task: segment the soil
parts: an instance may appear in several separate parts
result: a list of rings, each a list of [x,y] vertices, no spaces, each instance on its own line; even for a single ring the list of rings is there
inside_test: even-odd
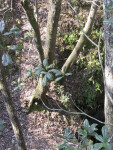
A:
[[[32,79],[28,79],[23,89],[21,90],[14,91],[14,85],[12,85],[12,81],[17,81],[18,77],[20,76],[23,82],[27,74],[24,70],[32,68],[38,65],[39,64],[37,51],[33,45],[32,38],[25,38],[23,48],[21,52],[21,60],[17,63],[19,66],[19,70],[15,74],[11,74],[8,80],[9,87],[11,92],[13,101],[18,114],[25,140],[26,144],[28,150],[53,150],[57,149],[55,144],[61,143],[61,139],[53,136],[53,133],[57,133],[63,135],[63,132],[67,125],[63,116],[58,116],[60,115],[56,112],[37,112],[33,112],[28,115],[27,116],[23,110],[23,107],[26,102],[30,100],[34,89],[35,89],[37,83],[36,79],[34,82]],[[16,142],[12,127],[3,101],[2,102],[2,97],[0,94],[0,117],[3,121],[4,125],[4,127],[3,131],[0,131],[0,150],[5,150],[9,148],[12,150],[16,150],[17,148]],[[19,25],[18,26],[22,28],[21,29],[24,38],[27,32],[33,32],[20,3],[20,1],[16,0],[15,1],[13,5],[14,7],[13,17],[15,23],[19,22],[20,19],[21,21]],[[46,30],[47,16],[49,4],[48,5],[48,0],[40,0],[38,5],[42,7],[39,8],[39,22],[41,35],[43,46],[44,47],[45,36]],[[74,125],[70,126],[75,132],[79,125],[79,124],[78,120]],[[48,95],[55,98],[55,95],[50,94]]]

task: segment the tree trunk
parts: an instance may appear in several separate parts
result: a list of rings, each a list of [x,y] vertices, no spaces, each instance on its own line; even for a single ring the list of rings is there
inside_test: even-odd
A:
[[[47,26],[46,42],[45,57],[46,58],[48,59],[50,65],[51,63],[52,65],[54,58],[55,54],[55,50],[56,38],[58,23],[60,14],[61,6],[61,4],[62,0],[55,0],[57,1],[53,0],[50,0],[50,5],[48,17]]]
[[[40,63],[42,63],[44,59],[44,51],[42,47],[41,39],[39,27],[38,23],[38,19],[37,21],[34,15],[34,13],[33,6],[29,3],[31,2],[27,0],[23,0],[25,1],[21,2],[22,5],[28,18],[29,22],[30,23],[32,28],[33,28],[34,34],[34,38],[36,47],[39,54]]]
[[[113,124],[113,38],[112,34],[113,30],[113,24],[109,23],[104,23],[104,34],[105,50],[105,103],[104,107],[105,113],[105,122],[109,124],[109,123]],[[105,20],[109,20],[113,19],[113,17],[112,10],[108,10],[107,8],[109,7],[106,7],[110,4],[111,0],[104,0],[104,22]],[[113,126],[109,126],[108,124],[108,130],[109,136],[113,135]],[[112,141],[113,143],[113,139],[112,137]],[[113,146],[112,144],[112,148],[113,150]]]
[[[36,43],[41,47],[37,47],[39,54],[41,58],[41,63],[45,57],[47,60],[48,58],[49,64],[53,63],[55,51],[56,37],[58,24],[60,13],[61,8],[61,4],[62,0],[58,0],[54,1],[55,0],[50,0],[50,7],[48,17],[47,27],[46,44],[46,48],[44,52],[41,45],[41,41],[40,34],[38,24],[33,14],[33,10],[32,7],[29,2],[26,1],[28,0],[24,0],[24,2],[22,2],[22,5],[25,11],[31,25],[34,30],[35,35],[37,35],[36,38]],[[29,103],[29,108],[28,113],[32,111],[30,110],[33,109],[34,102],[37,100],[37,103],[41,98],[46,104],[45,98],[47,90],[47,87],[43,87],[42,84],[42,78],[43,77],[39,78],[38,84],[33,94],[31,101]],[[35,30],[36,25],[37,27]],[[38,106],[37,107],[38,109]]]
[[[4,71],[4,67],[2,65],[2,59],[1,61],[2,55],[2,51],[0,48],[0,91],[1,91],[4,102],[9,116],[13,129],[17,142],[18,146],[18,150],[26,150],[26,148],[23,135],[21,128],[20,123],[18,119],[16,111],[13,104],[9,89],[8,88],[8,87],[5,76]]]
[[[90,35],[91,31],[95,17],[97,10],[97,8],[98,6],[94,4],[94,3],[93,1],[91,7],[87,22],[83,30],[85,32],[83,33],[82,33],[75,47],[70,55],[64,64],[62,68],[62,72],[64,69],[64,67],[66,72],[69,68],[75,61],[77,57],[82,49],[83,46],[87,39],[85,35],[84,34],[84,33],[88,35],[89,33]]]

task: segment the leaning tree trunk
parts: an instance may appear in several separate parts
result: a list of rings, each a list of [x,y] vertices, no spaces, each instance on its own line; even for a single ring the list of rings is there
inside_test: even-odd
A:
[[[18,150],[26,150],[26,148],[23,135],[20,124],[19,119],[18,119],[16,111],[14,107],[13,102],[11,97],[10,92],[8,88],[8,87],[5,76],[4,71],[4,69],[1,62],[2,62],[1,57],[2,59],[2,51],[0,48],[0,91],[2,94],[3,99],[8,113],[13,129],[16,139],[18,146]]]
[[[62,73],[65,67],[65,71],[67,71],[72,64],[76,61],[76,59],[83,47],[83,46],[87,39],[85,35],[83,34],[86,33],[84,34],[88,35],[92,32],[91,31],[95,17],[97,10],[98,6],[96,4],[95,5],[96,1],[95,2],[94,4],[93,0],[92,3],[90,11],[88,18],[88,19],[85,26],[83,30],[84,32],[85,33],[82,33],[75,47],[70,55],[67,59],[62,68]]]
[[[111,2],[111,0],[104,0],[104,21],[107,21],[108,21],[108,23],[106,22],[104,24],[104,33],[105,49],[105,103],[104,107],[105,105],[104,111],[105,109],[105,122],[109,124],[113,124],[113,38],[112,34],[113,30],[113,24],[109,22],[109,20],[112,20],[113,18],[112,10],[108,10],[108,6]],[[108,124],[108,128],[109,136],[113,135],[113,126],[109,126]],[[113,139],[112,137],[112,141],[113,143]],[[112,148],[113,150],[113,146],[112,144]],[[112,3],[113,5],[113,2]]]

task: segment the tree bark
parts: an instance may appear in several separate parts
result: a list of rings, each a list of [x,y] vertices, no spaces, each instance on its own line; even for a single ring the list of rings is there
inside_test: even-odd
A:
[[[0,91],[2,94],[3,99],[8,113],[13,129],[16,139],[18,146],[18,150],[26,150],[25,142],[24,139],[20,124],[19,119],[18,119],[16,111],[13,104],[9,89],[8,88],[8,87],[5,76],[4,71],[4,67],[2,65],[2,51],[0,48]]]
[[[113,38],[112,34],[113,30],[113,24],[109,23],[104,23],[104,35],[105,51],[105,103],[104,107],[105,113],[105,122],[108,124],[113,124]],[[104,20],[109,20],[113,19],[113,15],[112,10],[108,10],[107,7],[110,4],[111,0],[104,0]],[[108,130],[109,136],[113,135],[113,126],[108,125]],[[113,137],[111,142],[113,143]],[[112,148],[113,150],[113,146],[112,144]]]
[[[65,72],[70,68],[68,67],[72,66],[76,59],[82,49],[83,46],[87,39],[85,35],[84,34],[84,33],[88,35],[89,33],[90,35],[91,31],[95,17],[97,11],[97,7],[99,7],[92,2],[91,8],[90,11],[87,22],[83,30],[85,32],[83,33],[82,33],[75,47],[70,55],[67,59],[62,68],[62,72],[64,72],[64,68],[65,68]]]
[[[28,18],[29,22],[31,25],[33,29],[34,33],[34,38],[36,46],[37,49],[39,54],[40,61],[41,65],[44,59],[44,51],[42,47],[41,39],[39,27],[38,23],[38,19],[36,20],[34,15],[33,6],[30,5],[30,1],[28,0],[23,0],[25,1],[21,2],[22,5]]]
[[[50,65],[51,63],[52,65],[55,55],[55,51],[56,37],[58,24],[60,13],[62,0],[50,0],[50,5],[47,24],[47,29],[46,42],[45,57],[46,58],[48,59]]]

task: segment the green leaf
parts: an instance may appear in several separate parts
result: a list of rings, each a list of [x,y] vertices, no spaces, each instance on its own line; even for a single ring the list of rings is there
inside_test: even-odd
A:
[[[48,66],[48,69],[54,68],[54,64],[52,64]]]
[[[47,86],[47,79],[46,74],[43,78],[43,79],[42,83],[43,87]]]
[[[83,138],[87,137],[87,133],[86,130],[79,129],[78,132],[78,134],[83,136]]]
[[[67,142],[66,142],[64,143],[61,145],[60,144],[59,150],[64,150],[64,149],[67,145],[66,146]]]
[[[56,133],[54,133],[53,136],[54,136],[65,139],[65,137]]]
[[[71,73],[66,73],[65,76],[69,76],[73,74]]]
[[[96,143],[95,145],[94,143],[94,147],[96,150],[100,150],[103,146],[103,143]]]
[[[25,80],[32,76],[32,72],[30,72],[28,76],[25,77]]]
[[[7,32],[2,35],[6,36],[12,34],[12,32]]]
[[[46,68],[48,65],[48,61],[49,60],[45,59],[43,61],[43,66]]]
[[[7,49],[10,50],[22,50],[22,47],[21,47],[17,45],[12,45]]]
[[[10,31],[12,33],[16,35],[20,33],[20,29],[16,27],[15,28],[11,28]]]
[[[15,81],[13,81],[12,84],[19,84]]]
[[[22,82],[24,83],[20,83],[19,85],[22,86],[26,85],[26,83]]]
[[[55,82],[61,81],[60,80],[64,77],[59,77],[55,79]]]
[[[14,91],[16,91],[19,87],[18,86],[14,88]]]
[[[35,75],[39,76],[44,69],[40,66],[39,66],[34,69],[35,71]]]
[[[2,62],[3,66],[9,66],[7,65],[12,64],[12,59],[10,55],[5,53],[2,55]]]
[[[96,134],[95,137],[97,140],[103,143],[104,141],[103,137],[100,135]]]
[[[60,71],[56,69],[52,69],[48,71],[51,72],[55,74],[62,74],[61,71]]]
[[[46,77],[51,81],[54,79],[53,75],[51,73],[47,72]]]
[[[111,145],[108,143],[104,143],[104,146],[103,147],[107,149],[105,150],[111,150]]]
[[[45,75],[49,72],[44,71],[43,71],[40,73]]]
[[[84,128],[84,129],[88,131],[89,127],[89,123],[87,119],[85,119],[83,124]]]
[[[92,124],[89,128],[88,132],[91,134],[92,133],[95,131],[97,131],[97,127],[96,129],[97,124]]]
[[[107,140],[108,136],[108,128],[105,126],[103,126],[102,129],[102,134],[105,140]]]
[[[17,81],[18,83],[19,84],[21,80],[20,76]]]
[[[2,19],[0,22],[0,33],[4,33],[3,32],[5,28],[5,23]]]

